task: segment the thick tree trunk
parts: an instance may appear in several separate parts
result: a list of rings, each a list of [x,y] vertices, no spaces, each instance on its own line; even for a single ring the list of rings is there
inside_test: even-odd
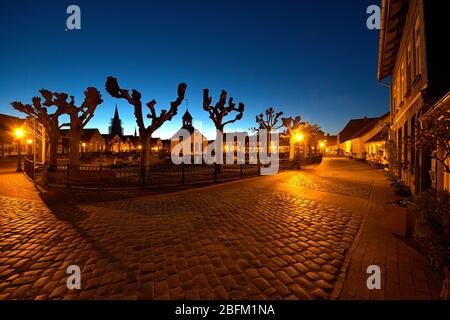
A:
[[[294,160],[295,154],[295,143],[291,140],[293,139],[290,139],[289,154],[289,160]]]
[[[143,142],[143,150],[144,150],[142,162],[144,166],[148,167],[150,164],[150,139],[151,141],[150,137],[146,136]]]
[[[80,139],[81,134],[79,133],[71,133],[70,136],[70,142],[69,159],[69,163],[72,169],[73,168],[78,168],[80,164],[80,155],[79,151]]]
[[[150,139],[146,134],[144,135],[141,134],[141,141],[142,145],[140,161],[140,178],[143,185],[147,184],[146,183],[147,177],[146,178],[147,169],[150,164],[150,159],[149,155],[150,147]]]
[[[51,119],[48,130],[49,148],[49,171],[56,171],[57,165],[57,156],[58,142],[60,135],[60,133],[58,119],[57,117],[52,120]]]
[[[49,171],[56,171],[57,163],[57,155],[58,141],[58,137],[50,137],[50,147],[49,166]]]

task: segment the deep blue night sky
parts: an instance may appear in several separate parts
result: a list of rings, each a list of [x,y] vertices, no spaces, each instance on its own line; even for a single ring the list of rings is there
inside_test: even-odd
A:
[[[117,76],[122,87],[135,88],[142,92],[144,103],[154,98],[158,101],[157,108],[166,107],[176,96],[177,83],[184,81],[188,84],[189,109],[195,119],[203,122],[202,130],[208,137],[212,136],[212,124],[202,109],[202,88],[209,88],[215,102],[222,87],[237,101],[246,103],[245,118],[227,129],[245,130],[254,125],[255,115],[272,106],[288,115],[301,115],[303,119],[320,125],[325,132],[338,133],[350,118],[381,115],[388,110],[388,90],[376,82],[378,40],[379,32],[366,29],[366,7],[381,2],[372,0],[316,1],[196,1],[192,0],[174,1],[1,1],[0,9],[0,113],[18,115],[9,105],[12,100],[27,102],[43,87],[53,91],[64,91],[76,97],[80,103],[85,87],[94,86],[100,89],[105,100],[88,126],[97,127],[105,134],[117,102],[127,135],[134,132],[135,122],[132,108],[125,101],[111,98],[103,88],[107,75]],[[66,7],[71,4],[79,5],[82,13],[81,30],[66,31]],[[184,104],[176,118],[157,132],[155,136],[169,137],[181,125],[181,116],[185,109]]]

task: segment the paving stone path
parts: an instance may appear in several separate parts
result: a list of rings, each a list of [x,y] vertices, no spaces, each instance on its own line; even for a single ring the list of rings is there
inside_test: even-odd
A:
[[[77,202],[72,199],[45,202],[30,196],[30,186],[23,181],[23,176],[13,173],[1,181],[15,181],[27,190],[21,198],[12,187],[0,187],[0,299],[277,299],[329,299],[336,290],[345,274],[346,257],[360,228],[365,211],[306,196],[311,191],[311,175],[318,176],[313,185],[324,191],[333,192],[333,183],[338,194],[352,195],[361,202],[371,191],[366,190],[370,180],[361,182],[366,188],[355,195],[354,185],[323,177],[316,171],[303,170],[283,173],[272,177],[260,177],[162,195],[111,198]],[[66,270],[69,265],[78,265],[81,270],[81,290],[69,290],[66,285],[67,275]]]

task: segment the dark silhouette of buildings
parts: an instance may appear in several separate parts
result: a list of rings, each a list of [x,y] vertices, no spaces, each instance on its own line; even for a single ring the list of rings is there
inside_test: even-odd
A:
[[[114,116],[111,120],[111,124],[109,127],[109,134],[110,136],[114,136],[119,135],[117,136],[122,137],[123,135],[123,131],[122,122],[119,116],[117,105],[116,104]]]

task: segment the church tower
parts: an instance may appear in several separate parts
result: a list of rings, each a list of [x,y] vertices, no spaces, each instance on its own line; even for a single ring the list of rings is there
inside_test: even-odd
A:
[[[191,115],[187,109],[186,110],[186,111],[182,118],[182,122],[183,122],[182,128],[188,130],[191,134],[194,132],[194,128],[192,124],[192,121],[193,119]]]
[[[123,131],[122,124],[121,120],[119,116],[117,105],[116,104],[114,116],[111,120],[110,126],[109,129],[109,134],[112,136],[119,135],[120,137],[123,136]]]
[[[191,115],[187,109],[186,111],[182,118],[183,122],[183,127],[188,127],[192,126],[192,119],[193,119]]]

